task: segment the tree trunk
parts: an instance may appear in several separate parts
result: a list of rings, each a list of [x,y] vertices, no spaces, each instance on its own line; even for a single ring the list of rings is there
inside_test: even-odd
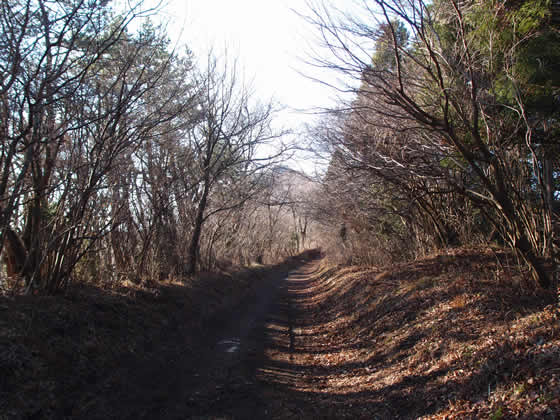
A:
[[[6,265],[6,273],[8,277],[18,276],[22,274],[27,257],[27,252],[23,243],[19,237],[10,227],[6,227],[4,236],[5,240],[4,257]]]
[[[202,230],[202,226],[204,221],[204,213],[206,208],[209,191],[209,180],[206,178],[203,193],[197,211],[193,233],[192,234],[188,252],[187,275],[195,274],[196,271],[199,253],[199,243]]]
[[[530,268],[532,276],[539,286],[545,289],[550,288],[551,284],[550,278],[543,265],[536,256],[527,238],[524,234],[521,234],[519,239],[516,240],[515,247],[516,251],[520,254]]]

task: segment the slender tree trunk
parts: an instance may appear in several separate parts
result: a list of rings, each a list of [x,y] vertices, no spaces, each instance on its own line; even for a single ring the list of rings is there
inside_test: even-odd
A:
[[[530,268],[532,276],[542,289],[549,289],[551,286],[551,282],[549,274],[546,271],[543,265],[534,253],[529,241],[525,235],[521,234],[519,239],[515,242],[515,248]]]
[[[206,208],[209,191],[209,178],[205,179],[203,194],[198,206],[193,233],[192,234],[188,252],[187,274],[190,275],[195,274],[199,255],[199,243],[202,230],[202,226],[204,221],[204,213]]]
[[[545,256],[554,258],[554,250],[553,239],[554,235],[553,222],[554,189],[553,163],[551,159],[544,156],[542,160],[543,164],[544,198],[544,236],[543,240],[544,244],[544,254]]]

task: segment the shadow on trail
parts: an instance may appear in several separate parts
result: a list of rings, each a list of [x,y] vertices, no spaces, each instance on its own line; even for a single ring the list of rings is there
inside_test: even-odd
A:
[[[260,274],[260,278],[251,292],[234,307],[220,313],[207,324],[196,346],[197,352],[190,361],[183,364],[173,375],[177,379],[165,401],[155,405],[142,417],[148,419],[157,418],[168,419],[203,418],[262,418],[268,405],[268,401],[260,396],[255,373],[261,362],[264,346],[263,328],[271,307],[277,301],[281,286],[290,271],[296,270],[318,257],[317,253],[309,252],[289,259],[281,264],[265,268]]]
[[[266,347],[257,376],[268,402],[267,418],[362,418],[375,419],[414,418],[435,413],[448,405],[450,400],[465,400],[478,401],[486,398],[488,388],[494,389],[512,378],[521,365],[531,361],[504,355],[508,351],[507,344],[497,346],[484,360],[471,361],[479,366],[471,376],[451,375],[459,366],[457,361],[439,365],[434,362],[447,353],[447,343],[440,344],[431,352],[421,353],[418,349],[436,335],[461,345],[477,337],[469,330],[469,312],[484,308],[485,323],[505,322],[503,307],[510,308],[510,317],[537,311],[549,304],[548,299],[530,298],[494,287],[484,291],[484,286],[464,283],[440,287],[425,278],[439,279],[442,273],[467,267],[471,263],[487,264],[493,261],[491,257],[465,255],[446,261],[437,258],[395,271],[392,277],[377,281],[375,272],[366,273],[355,281],[337,283],[336,275],[330,279],[324,276],[313,277],[314,271],[303,269],[291,274],[282,284],[282,297],[273,307],[265,327]],[[434,335],[434,329],[420,322],[433,307],[450,302],[449,308],[438,313],[437,327],[440,333]],[[477,293],[477,286],[486,293],[474,307],[461,302],[466,291]],[[408,367],[420,366],[423,362],[432,365],[427,370],[407,373]],[[375,296],[368,288],[368,284],[377,284],[384,294]],[[468,344],[462,346],[468,354]]]
[[[323,388],[326,382],[341,377],[351,381],[363,374],[366,368],[387,362],[387,354],[374,354],[360,361],[344,362],[338,361],[329,366],[317,363],[315,356],[353,350],[370,349],[372,342],[357,339],[353,342],[341,345],[314,346],[314,343],[321,342],[322,334],[316,335],[308,331],[316,326],[309,320],[309,303],[301,302],[313,297],[309,281],[303,276],[292,276],[285,282],[283,302],[274,305],[274,311],[268,319],[266,333],[268,358],[263,361],[258,373],[258,377],[264,387],[270,387],[269,418],[397,418],[404,413],[419,412],[430,413],[430,403],[418,398],[410,398],[410,388],[420,388],[446,374],[446,370],[436,371],[424,376],[410,376],[405,381],[386,386],[374,391],[351,391],[352,386],[342,389],[340,393],[326,392]],[[443,389],[430,389],[431,392],[441,392]]]
[[[473,319],[483,319],[484,325],[502,324],[538,311],[552,302],[548,297],[519,294],[508,285],[498,287],[491,281],[470,282],[462,273],[478,273],[472,264],[490,265],[494,257],[461,255],[450,259],[435,258],[396,267],[389,275],[380,275],[378,270],[353,268],[324,270],[311,253],[275,266],[249,272],[239,288],[228,278],[207,278],[189,287],[156,284],[153,291],[129,290],[126,295],[87,287],[63,297],[23,297],[12,301],[0,298],[0,329],[22,331],[0,343],[0,366],[4,367],[0,383],[0,411],[18,410],[19,418],[142,419],[219,419],[412,418],[437,412],[454,400],[485,400],[488,388],[495,389],[519,378],[527,369],[553,363],[553,346],[515,356],[507,341],[498,341],[493,349],[475,360],[468,345],[480,331],[471,329]],[[477,367],[468,375],[454,375],[465,361]],[[462,360],[439,363],[446,355],[459,350]],[[476,296],[476,301],[466,301],[464,296]],[[460,275],[444,275],[453,271]]]
[[[292,258],[282,264],[254,269],[228,277],[223,275],[209,276],[188,282],[188,286],[156,283],[144,288],[109,289],[80,285],[59,296],[36,296],[0,297],[0,417],[10,419],[181,419],[212,415],[241,418],[262,408],[256,395],[254,373],[262,352],[262,324],[276,295],[277,287],[290,271],[306,264],[313,255],[305,255]],[[231,340],[240,346],[229,352],[219,345]]]

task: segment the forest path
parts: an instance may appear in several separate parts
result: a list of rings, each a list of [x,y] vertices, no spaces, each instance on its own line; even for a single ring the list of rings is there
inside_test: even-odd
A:
[[[285,418],[299,412],[299,408],[286,412],[284,398],[273,390],[268,380],[270,373],[266,355],[272,348],[290,353],[296,345],[293,318],[300,315],[296,302],[299,293],[306,288],[310,274],[314,272],[319,264],[316,260],[305,264],[287,274],[281,272],[275,273],[263,281],[250,302],[245,302],[221,325],[216,325],[198,345],[199,349],[197,356],[177,365],[171,377],[166,378],[169,395],[145,405],[145,409],[139,418],[183,419],[187,418],[204,419],[228,419],[269,418],[273,411],[282,411],[280,417]],[[164,379],[153,377],[154,382]],[[281,377],[283,372],[277,372]]]
[[[255,268],[237,276],[209,278],[189,285],[158,284],[154,287],[111,291],[83,286],[63,296],[43,296],[0,299],[0,419],[295,419],[502,418],[542,418],[559,419],[560,395],[558,386],[560,325],[552,293],[544,292],[530,297],[507,282],[497,283],[492,275],[499,266],[495,252],[458,250],[451,259],[448,254],[399,265],[387,271],[364,267],[337,267],[298,256],[276,266]]]

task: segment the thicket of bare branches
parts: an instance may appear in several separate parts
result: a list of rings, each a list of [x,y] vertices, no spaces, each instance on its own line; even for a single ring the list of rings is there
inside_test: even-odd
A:
[[[365,229],[371,234],[362,243],[364,247],[384,247],[387,254],[415,255],[431,248],[477,242],[497,242],[509,245],[526,265],[539,286],[550,287],[553,266],[558,263],[558,174],[559,164],[558,141],[553,133],[558,131],[558,83],[556,60],[560,55],[558,31],[551,22],[551,9],[545,1],[528,5],[504,2],[393,0],[387,1],[356,2],[352,12],[343,13],[333,5],[318,2],[310,4],[311,12],[307,19],[319,29],[330,55],[315,57],[314,65],[340,70],[349,81],[345,88],[355,94],[351,102],[342,104],[331,119],[313,134],[314,139],[333,153],[329,172],[337,175],[326,179],[325,187],[334,199],[326,206],[336,215],[333,236],[339,228],[339,242],[344,246],[345,238],[360,236]],[[342,176],[349,181],[341,188],[336,187]]]
[[[288,204],[266,202],[273,170],[281,161],[287,148],[280,143],[283,132],[270,128],[276,109],[272,103],[260,103],[242,79],[236,67],[210,56],[205,69],[195,67],[191,53],[171,51],[164,31],[147,20],[134,32],[129,30],[131,22],[152,12],[140,12],[140,2],[126,13],[115,14],[107,1],[71,1],[35,0],[20,2],[8,0],[0,6],[0,242],[7,277],[1,283],[25,292],[53,293],[74,281],[109,282],[124,278],[138,281],[190,274],[201,268],[212,268],[219,262],[245,262],[278,259],[289,251],[273,253],[269,243],[266,251],[256,246],[274,227],[271,209]],[[249,217],[270,209],[269,219]],[[233,252],[246,244],[242,254]]]
[[[293,256],[307,249],[316,247],[319,233],[309,206],[310,195],[316,188],[316,184],[305,176],[286,167],[277,166],[259,180],[261,184],[258,193],[245,206],[228,210],[212,220],[206,234],[202,239],[201,250],[205,250],[209,261],[227,262],[237,264],[262,263],[273,263],[287,256]],[[205,269],[213,268],[208,262],[203,265]]]

